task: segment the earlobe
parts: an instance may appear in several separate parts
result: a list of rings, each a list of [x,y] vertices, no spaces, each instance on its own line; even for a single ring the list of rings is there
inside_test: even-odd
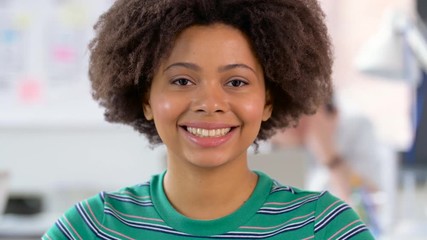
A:
[[[148,103],[144,103],[143,106],[143,110],[145,118],[149,121],[153,120],[153,116],[152,112],[151,107]]]
[[[262,120],[265,121],[266,121],[271,117],[272,111],[272,105],[271,103],[267,103],[264,108],[263,116]]]
[[[264,108],[262,120],[265,121],[266,121],[271,117],[273,108],[272,99],[270,92],[267,89],[266,94],[266,102]]]

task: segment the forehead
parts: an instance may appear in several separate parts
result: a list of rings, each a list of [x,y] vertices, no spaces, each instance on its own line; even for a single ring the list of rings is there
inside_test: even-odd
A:
[[[211,24],[213,25],[202,26],[198,25],[189,27],[182,31],[177,37],[173,45],[170,54],[165,58],[166,62],[181,61],[200,61],[204,62],[210,60],[214,62],[217,61],[225,61],[227,64],[241,62],[243,61],[247,64],[260,67],[257,59],[250,42],[246,35],[241,32],[240,30],[228,25],[222,24]]]

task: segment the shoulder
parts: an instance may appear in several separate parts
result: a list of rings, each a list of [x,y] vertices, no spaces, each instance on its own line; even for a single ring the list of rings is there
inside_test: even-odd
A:
[[[275,181],[273,182],[270,193],[261,211],[262,213],[278,214],[287,213],[292,214],[292,216],[300,215],[301,216],[306,216],[306,218],[314,218],[309,221],[314,221],[315,212],[319,199],[328,192],[320,192],[308,191],[294,187],[290,186],[282,185]]]
[[[42,239],[74,239],[84,239],[96,236],[101,232],[96,230],[104,228],[107,216],[118,216],[132,210],[129,206],[139,206],[150,205],[151,201],[149,198],[149,183],[123,188],[117,191],[107,192],[102,192],[94,196],[80,202],[65,212],[45,234]]]
[[[100,194],[102,200],[105,207],[111,206],[115,206],[124,204],[129,203],[133,203],[139,205],[145,205],[151,202],[150,186],[150,182],[136,185],[130,187],[126,187],[121,189],[117,191],[109,192],[104,192]]]
[[[352,237],[357,237],[353,239],[374,239],[368,229],[351,207],[341,200],[331,194],[327,191],[318,192],[314,191],[309,191],[289,186],[280,185],[279,183],[274,182],[269,196],[264,206],[260,209],[260,213],[274,215],[281,215],[285,217],[286,222],[292,222],[306,233],[310,232],[310,235],[316,239],[336,239],[340,238],[345,239]]]
[[[358,239],[374,239],[366,225],[362,221],[355,211],[346,203],[326,191],[321,193],[316,204],[315,214],[314,231],[316,238],[321,239],[347,239],[351,238]]]
[[[269,198],[269,200],[275,200],[297,202],[300,200],[309,199],[309,200],[305,202],[312,202],[315,204],[321,196],[327,193],[328,192],[309,191],[295,187],[281,184],[276,181],[273,180],[273,182],[270,193]]]
[[[88,218],[89,216],[95,217],[99,220],[104,218],[104,215],[109,214],[114,214],[115,210],[120,211],[127,207],[127,205],[145,206],[147,205],[152,206],[150,195],[150,183],[148,182],[146,183],[123,188],[116,191],[102,192],[95,196],[78,203],[75,207],[81,214],[86,214]]]
[[[66,211],[55,223],[44,235],[41,239],[76,239],[89,238],[94,237],[94,234],[90,227],[94,224],[98,224],[102,221],[103,217],[104,201],[104,192],[97,195],[80,202],[75,205]]]

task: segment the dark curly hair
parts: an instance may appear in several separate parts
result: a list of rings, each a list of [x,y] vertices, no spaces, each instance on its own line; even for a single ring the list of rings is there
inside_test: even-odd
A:
[[[106,121],[129,124],[138,131],[146,135],[151,144],[162,143],[153,122],[146,120],[143,113],[142,103],[146,100],[153,76],[161,60],[167,57],[173,47],[177,35],[185,29],[193,25],[209,25],[215,23],[221,23],[237,28],[248,37],[256,55],[263,68],[266,87],[272,99],[273,109],[271,119],[262,123],[260,131],[255,141],[268,139],[277,130],[296,124],[302,114],[313,114],[318,106],[329,99],[332,87],[331,79],[332,54],[330,41],[324,21],[324,15],[316,0],[138,0],[116,0],[112,7],[102,15],[95,26],[96,35],[88,47],[91,51],[89,73],[94,97],[105,109]]]

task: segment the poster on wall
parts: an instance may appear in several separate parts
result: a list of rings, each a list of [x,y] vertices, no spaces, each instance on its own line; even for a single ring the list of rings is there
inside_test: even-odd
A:
[[[94,0],[90,1],[78,0],[44,0],[38,1],[16,0],[0,0],[0,127],[65,126],[80,126],[103,125],[103,111],[91,97],[88,75],[88,45],[93,35],[93,26],[100,15],[112,4],[112,0]]]

